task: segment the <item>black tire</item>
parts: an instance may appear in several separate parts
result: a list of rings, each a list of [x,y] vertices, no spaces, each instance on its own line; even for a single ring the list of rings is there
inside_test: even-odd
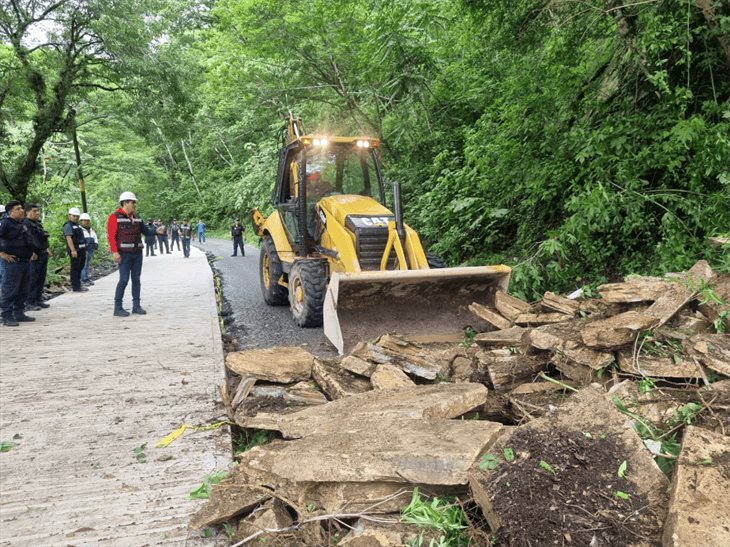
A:
[[[446,263],[438,255],[430,253],[426,253],[427,262],[430,269],[438,269],[447,267]]]
[[[296,323],[301,327],[321,327],[323,322],[323,307],[327,285],[327,266],[325,260],[303,259],[295,262],[289,275],[289,299],[291,312]]]
[[[286,305],[288,301],[288,293],[286,288],[277,283],[283,274],[281,262],[272,239],[269,235],[265,235],[262,239],[260,254],[259,267],[261,287],[264,300],[268,305],[275,306],[279,306]]]

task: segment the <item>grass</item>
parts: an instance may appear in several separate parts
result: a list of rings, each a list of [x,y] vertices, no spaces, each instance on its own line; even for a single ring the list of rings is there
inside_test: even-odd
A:
[[[272,432],[265,430],[244,430],[241,435],[234,440],[234,454],[239,454],[247,451],[254,447],[267,444],[274,438],[274,434]]]
[[[208,499],[213,485],[218,484],[227,476],[228,472],[224,470],[225,471],[217,471],[205,476],[201,484],[189,493],[189,499]]]
[[[430,499],[422,498],[418,488],[414,488],[413,495],[410,502],[401,512],[401,521],[421,527],[436,530],[440,535],[440,540],[430,540],[429,547],[465,547],[470,543],[465,531],[468,526],[466,517],[461,507],[456,503],[445,498],[434,497]],[[412,547],[424,545],[423,533],[418,539],[411,543]]]

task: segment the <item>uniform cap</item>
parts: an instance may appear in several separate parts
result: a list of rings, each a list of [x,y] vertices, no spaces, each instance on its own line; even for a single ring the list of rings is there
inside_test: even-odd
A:
[[[71,215],[79,216],[81,214],[79,209],[75,207],[69,209],[68,214]]]
[[[87,213],[82,213],[80,216],[80,220],[91,220],[90,217],[91,216]]]
[[[123,192],[119,197],[119,201],[121,202],[130,200],[135,201],[137,201],[136,195],[132,192]]]

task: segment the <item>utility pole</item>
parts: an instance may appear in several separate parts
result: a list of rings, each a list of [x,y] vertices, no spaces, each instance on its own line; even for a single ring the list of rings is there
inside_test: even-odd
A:
[[[77,136],[76,117],[75,119],[76,111],[72,106],[69,109],[69,118],[71,131],[71,135],[74,149],[80,190],[82,203],[82,209],[84,213],[88,213],[85,187],[85,183],[82,171],[80,151]]]

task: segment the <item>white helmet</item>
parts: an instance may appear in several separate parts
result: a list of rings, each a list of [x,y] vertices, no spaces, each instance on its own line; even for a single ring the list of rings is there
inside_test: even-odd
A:
[[[73,215],[78,216],[81,214],[79,209],[75,207],[71,208],[70,208],[68,212],[68,215]]]
[[[79,220],[91,220],[90,217],[91,216],[87,213],[82,213]]]
[[[4,213],[5,211],[5,205],[1,204],[0,205],[0,213]]]
[[[119,197],[119,201],[122,202],[131,200],[133,201],[137,201],[137,199],[134,193],[132,192],[126,191],[128,192],[123,192]]]

